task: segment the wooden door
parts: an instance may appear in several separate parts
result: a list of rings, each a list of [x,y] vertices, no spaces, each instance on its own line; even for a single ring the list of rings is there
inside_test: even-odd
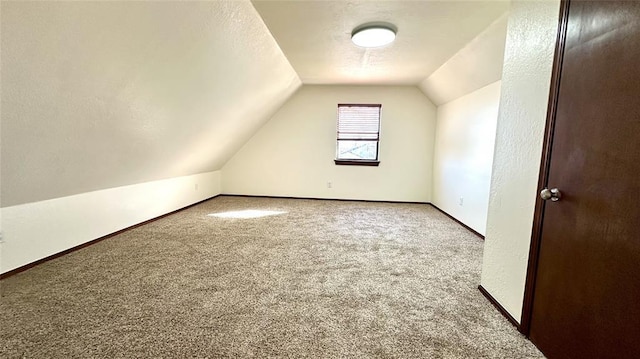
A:
[[[544,161],[541,182],[550,188],[559,188],[561,199],[540,201],[543,215],[540,220],[538,250],[530,263],[536,275],[528,280],[533,290],[529,313],[524,312],[523,321],[529,321],[530,338],[548,358],[640,358],[640,1],[614,1],[572,0],[563,4],[565,38],[560,37],[555,72],[558,87],[550,102],[550,120],[546,169]]]

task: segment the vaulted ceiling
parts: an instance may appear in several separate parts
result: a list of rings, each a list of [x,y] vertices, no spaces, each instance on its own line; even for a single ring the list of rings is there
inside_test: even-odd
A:
[[[126,185],[217,170],[241,147],[300,86],[300,80],[250,2],[234,0],[230,1],[116,1],[112,2],[0,1],[2,82],[1,101],[1,199],[3,207]]]
[[[1,198],[3,207],[148,181],[219,170],[302,84],[417,84],[437,105],[498,78],[506,21],[500,19],[508,9],[509,1],[402,1],[333,1],[313,0],[279,1],[222,0],[195,2],[54,2],[0,1],[2,82],[1,100]],[[367,50],[353,46],[349,38],[354,27],[370,21],[389,21],[398,27],[397,41],[385,48]]]
[[[345,1],[292,1],[252,0],[253,4],[304,84],[396,84],[417,85],[426,79],[498,19],[508,11],[509,1],[404,1],[400,0],[388,1],[351,0]],[[353,28],[368,22],[389,22],[398,28],[396,41],[384,48],[366,49],[357,47],[350,40]],[[467,64],[473,66],[473,59],[485,50],[481,44],[464,55],[473,58]],[[501,63],[502,52],[494,57]],[[495,54],[495,47],[489,49]]]

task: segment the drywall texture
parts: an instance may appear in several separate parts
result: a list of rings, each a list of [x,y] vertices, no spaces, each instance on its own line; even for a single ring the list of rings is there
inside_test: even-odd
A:
[[[2,215],[4,243],[0,255],[0,274],[81,244],[214,196],[220,194],[220,171],[211,172],[144,183],[79,194],[72,196],[8,207],[3,207],[0,211]]]
[[[305,84],[414,85],[423,80],[506,11],[509,6],[509,0],[441,1],[391,1],[387,0],[293,1],[253,0],[253,3],[288,58]],[[371,21],[391,23],[397,27],[397,37],[393,43],[381,49],[368,49],[354,46],[350,39],[353,29]]]
[[[451,101],[501,79],[508,17],[506,12],[428,77],[419,84],[420,89],[438,106]]]
[[[249,1],[153,2],[3,2],[1,6],[2,116],[1,150],[2,160],[2,207],[38,201],[120,186],[217,170],[286,100],[300,85],[299,79],[259,16]]]
[[[444,105],[438,107],[434,154],[432,203],[481,234],[485,235],[496,126],[500,96],[500,80]]]
[[[541,155],[553,57],[558,27],[559,1],[513,1],[509,18],[500,103],[496,135],[496,142],[489,201],[489,207],[481,284],[517,321],[521,317],[525,280]]]
[[[436,110],[432,103],[415,86],[338,86],[304,85],[270,120],[223,168],[223,194],[239,194],[374,200],[415,201],[425,202],[431,200],[431,173]],[[334,164],[336,152],[336,116],[338,103],[382,103],[381,136],[379,151],[380,167],[353,166],[339,166]],[[332,188],[328,188],[327,182],[331,182]]]

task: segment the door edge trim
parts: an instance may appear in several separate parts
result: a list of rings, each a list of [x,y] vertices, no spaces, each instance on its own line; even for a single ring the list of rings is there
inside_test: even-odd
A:
[[[553,133],[555,125],[558,97],[560,88],[561,70],[566,41],[568,15],[571,0],[561,0],[560,7],[557,36],[553,62],[547,111],[538,183],[538,191],[547,186],[549,171],[553,138]],[[521,319],[518,330],[528,338],[530,332],[536,277],[541,240],[545,201],[536,196],[533,222],[524,292]]]

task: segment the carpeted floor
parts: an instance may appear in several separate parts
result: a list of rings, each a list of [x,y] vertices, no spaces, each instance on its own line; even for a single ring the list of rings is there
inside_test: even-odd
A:
[[[428,205],[232,197],[222,196],[38,266],[0,282],[0,358],[184,358],[188,357],[395,358],[543,358],[542,354],[493,308],[477,289],[480,278],[482,241]],[[208,215],[241,210],[263,210],[285,212],[257,218],[220,218]]]

